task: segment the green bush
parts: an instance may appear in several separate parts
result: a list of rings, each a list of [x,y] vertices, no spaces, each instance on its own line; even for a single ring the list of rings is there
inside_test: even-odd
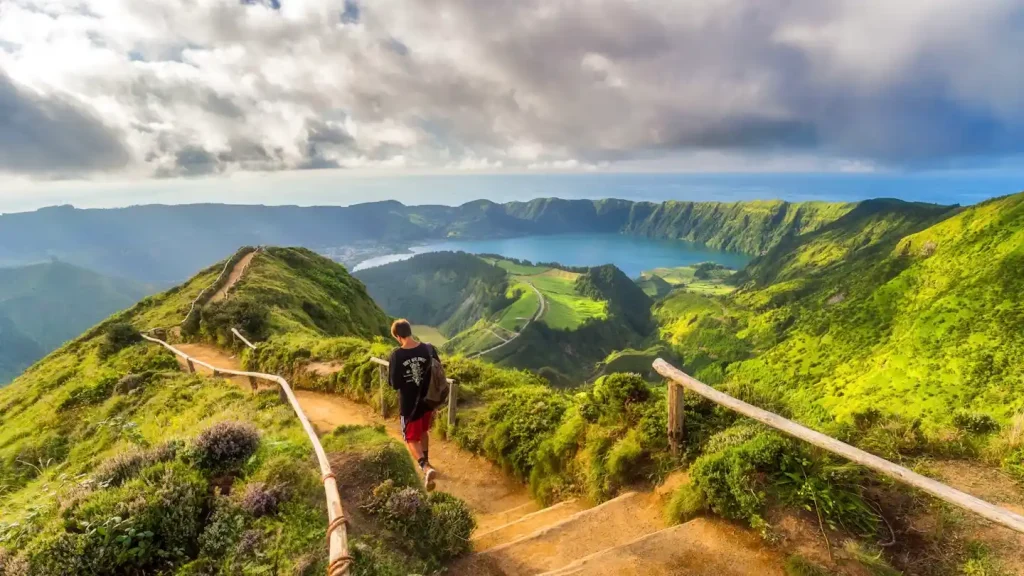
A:
[[[377,517],[388,529],[396,534],[401,545],[420,556],[441,563],[467,552],[470,547],[469,538],[476,525],[471,512],[463,501],[443,492],[425,493],[417,487],[399,487],[391,480],[386,480],[375,488],[370,499],[364,507],[369,512]]]
[[[260,436],[256,428],[246,423],[226,421],[214,425],[201,432],[195,439],[189,449],[189,457],[199,468],[216,473],[230,472],[239,468],[254,454],[259,446]]]
[[[687,522],[699,516],[707,510],[707,505],[703,492],[690,483],[686,483],[677,488],[674,492],[665,510],[665,517],[668,524],[677,524]]]
[[[68,507],[62,514],[64,522],[62,529],[53,530],[34,541],[28,550],[33,574],[123,574],[157,572],[183,562],[196,553],[208,496],[208,489],[205,481],[199,473],[180,463],[160,463],[143,470],[137,478],[118,488],[98,491]]]
[[[206,306],[201,310],[202,326],[204,331],[220,341],[227,342],[232,342],[231,328],[237,328],[251,340],[265,340],[269,335],[269,325],[270,309],[266,304],[249,298],[236,296]]]
[[[608,452],[606,465],[607,473],[605,481],[605,490],[609,493],[613,493],[639,477],[644,467],[644,461],[646,454],[640,443],[638,430],[632,429],[623,437],[617,440]]]
[[[238,544],[246,525],[246,517],[242,510],[236,507],[225,499],[221,499],[215,504],[214,511],[198,539],[201,556],[208,559],[218,560],[227,555]]]
[[[702,492],[711,510],[727,518],[746,521],[753,527],[760,529],[765,526],[763,512],[770,502],[796,506],[818,513],[831,529],[842,529],[858,535],[872,535],[878,531],[879,518],[861,496],[861,472],[853,466],[833,466],[827,458],[816,459],[805,453],[793,442],[773,432],[761,431],[750,437],[743,424],[739,430],[724,432],[711,440],[708,445],[720,449],[700,456],[689,469],[693,485]]]
[[[93,383],[81,386],[72,390],[70,394],[57,406],[57,412],[63,412],[85,406],[95,405],[105,402],[113,393],[114,389],[118,382],[118,378],[112,375],[108,375],[100,378]]]
[[[117,487],[134,478],[145,468],[157,463],[170,461],[175,458],[182,445],[180,441],[170,441],[148,450],[135,449],[119,453],[102,462],[96,469],[94,476],[95,480],[103,487]]]
[[[981,413],[962,410],[955,413],[953,417],[953,424],[960,430],[974,434],[988,434],[999,430],[999,424],[990,415]]]
[[[536,461],[536,453],[540,445],[556,430],[569,403],[563,395],[548,388],[536,387],[518,387],[497,392],[488,407],[486,417],[476,424],[484,427],[487,432],[483,439],[482,449],[486,455],[520,478],[527,479]]]
[[[140,333],[130,324],[126,322],[112,322],[107,327],[100,349],[100,353],[102,357],[107,357],[112,355],[127,347],[132,345],[142,340]]]

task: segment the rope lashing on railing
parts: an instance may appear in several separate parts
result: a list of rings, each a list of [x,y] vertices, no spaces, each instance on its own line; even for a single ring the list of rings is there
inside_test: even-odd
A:
[[[271,381],[278,384],[295,412],[313,447],[321,473],[321,477],[325,492],[329,522],[327,532],[329,555],[328,576],[347,576],[352,559],[348,554],[347,530],[336,478],[314,428],[306,416],[288,382],[282,377],[269,374],[234,370],[217,367],[193,357],[162,340],[143,333],[142,337],[146,340],[160,345],[185,360],[190,367],[197,364],[207,368],[217,375],[232,375]]]
[[[917,473],[775,414],[753,406],[698,381],[660,358],[653,363],[654,369],[669,381],[727,408],[837,455],[887,476],[907,485],[914,487],[956,506],[973,512],[989,520],[1018,532],[1024,533],[1024,516],[992,504]],[[669,422],[670,430],[675,423]]]

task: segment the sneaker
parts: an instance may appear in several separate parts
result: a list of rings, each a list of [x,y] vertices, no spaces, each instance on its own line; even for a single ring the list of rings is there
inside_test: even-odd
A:
[[[436,471],[428,464],[424,469],[424,481],[427,491],[433,491],[435,487],[435,481]]]

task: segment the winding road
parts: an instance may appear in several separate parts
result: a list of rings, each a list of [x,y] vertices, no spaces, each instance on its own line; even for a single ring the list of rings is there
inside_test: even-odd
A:
[[[512,338],[505,340],[489,329],[488,330],[504,342],[487,349],[469,356],[466,358],[477,358],[491,352],[499,349],[509,344],[517,339],[530,323],[542,317],[546,309],[546,301],[543,293],[536,288],[532,283],[525,281],[536,293],[539,299],[539,304],[538,309],[532,317],[527,322]]]

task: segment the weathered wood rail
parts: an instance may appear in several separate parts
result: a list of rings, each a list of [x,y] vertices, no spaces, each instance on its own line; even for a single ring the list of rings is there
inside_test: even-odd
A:
[[[390,362],[376,357],[371,357],[369,361],[379,366],[380,388],[380,408],[382,417],[386,417],[385,391],[388,386],[388,379],[387,370]],[[447,410],[447,422],[449,429],[453,429],[456,424],[458,385],[452,378],[447,378],[450,388]]]
[[[675,449],[683,439],[683,389],[689,390],[718,404],[813,445],[923,491],[949,503],[977,514],[989,520],[1018,532],[1024,533],[1024,517],[1011,511],[992,504],[818,432],[775,414],[753,406],[700,382],[660,358],[653,363],[654,369],[669,381],[669,440]]]
[[[196,364],[212,370],[214,376],[229,375],[246,377],[252,382],[256,380],[266,380],[278,384],[296,414],[312,445],[317,459],[326,496],[329,523],[327,531],[329,555],[328,576],[348,576],[352,560],[348,552],[347,528],[336,480],[325,452],[313,427],[305,414],[288,382],[282,377],[264,373],[240,371],[217,367],[193,357],[162,340],[143,333],[142,337],[146,340],[160,345],[184,359],[189,371],[194,373]],[[253,348],[256,348],[233,329],[232,332]]]

